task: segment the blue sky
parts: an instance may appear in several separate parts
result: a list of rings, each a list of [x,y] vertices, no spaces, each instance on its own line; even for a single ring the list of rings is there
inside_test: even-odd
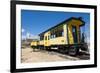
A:
[[[38,34],[42,32],[55,25],[71,17],[82,17],[83,21],[85,21],[85,27],[82,28],[82,31],[86,31],[85,32],[88,38],[90,35],[90,14],[89,13],[85,13],[73,12],[63,12],[49,11],[44,11],[30,10],[21,10],[21,18],[22,32],[22,37],[27,37],[25,36],[31,35],[35,37],[37,37]]]

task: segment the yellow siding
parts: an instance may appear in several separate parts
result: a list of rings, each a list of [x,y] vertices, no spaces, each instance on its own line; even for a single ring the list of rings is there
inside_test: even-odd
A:
[[[49,46],[52,45],[57,45],[64,44],[68,44],[68,40],[69,40],[69,44],[74,44],[74,40],[72,32],[72,25],[75,26],[76,26],[77,30],[77,32],[79,32],[80,24],[81,26],[82,22],[78,20],[73,20],[71,21],[66,24],[66,23],[61,25],[63,25],[64,32],[63,30],[64,34],[63,32],[64,35],[62,37],[58,37],[50,39],[51,38],[48,39],[48,35],[50,37],[51,33],[49,32],[51,31],[49,31],[45,33],[44,32],[44,40],[40,41],[39,40],[39,45]],[[77,33],[78,40],[78,44],[80,42],[79,39],[79,33]],[[68,27],[68,31],[67,33],[67,29]],[[46,36],[47,38],[46,40],[45,38]],[[60,26],[59,27],[60,29]],[[55,29],[54,28],[54,30],[55,30]]]
[[[44,45],[44,40],[40,41],[39,40],[39,45]]]
[[[59,37],[51,39],[50,38],[50,43],[51,45],[55,45],[66,44],[66,39],[63,37]]]
[[[65,44],[67,44],[68,43],[67,38],[67,24],[64,24],[63,28],[64,30],[64,36]]]
[[[74,40],[72,32],[72,25],[76,26],[77,30],[77,34],[78,42],[79,44],[79,28],[81,27],[79,27],[82,23],[78,21],[74,21],[73,19],[73,22],[69,22],[68,27],[68,32],[69,44],[74,44]]]
[[[74,44],[74,41],[72,33],[72,28],[70,24],[68,26],[68,32],[67,36],[68,34],[69,44]]]
[[[63,28],[64,32],[63,30],[64,34],[63,36],[50,39],[50,45],[56,45],[67,44],[67,24],[63,24]]]
[[[31,44],[31,46],[37,46],[38,42],[39,41],[32,41]]]
[[[50,41],[48,39],[48,35],[50,38],[50,31],[46,32],[44,35],[44,46],[50,46]],[[47,38],[46,40],[45,38],[46,36]]]

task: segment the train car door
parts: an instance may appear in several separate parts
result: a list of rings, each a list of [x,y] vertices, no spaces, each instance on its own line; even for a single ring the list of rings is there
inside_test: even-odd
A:
[[[45,34],[44,37],[44,46],[49,46],[49,38],[50,40],[49,36],[50,36],[49,32]]]
[[[77,27],[76,26],[72,26],[72,32],[74,44],[77,43],[78,43],[77,31]]]

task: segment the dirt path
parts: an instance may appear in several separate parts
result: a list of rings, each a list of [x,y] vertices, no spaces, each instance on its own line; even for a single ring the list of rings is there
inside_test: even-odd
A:
[[[64,61],[75,60],[79,60],[79,58],[73,57],[66,55],[65,55],[58,53],[54,52],[42,51],[37,50],[39,51],[33,51],[33,49],[31,48],[25,48],[23,49],[22,50],[22,55],[21,60],[22,58],[22,63],[29,63],[42,62],[46,62],[59,61]]]

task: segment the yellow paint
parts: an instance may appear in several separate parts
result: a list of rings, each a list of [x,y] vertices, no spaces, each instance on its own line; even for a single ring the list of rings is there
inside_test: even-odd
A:
[[[67,44],[67,29],[66,25],[68,24],[61,24],[63,25],[64,35],[60,37],[56,37],[48,40],[43,40],[46,42],[45,45],[45,46],[56,45]],[[48,32],[43,35],[47,36],[50,36],[50,32],[48,30]],[[62,26],[59,26],[60,29]],[[56,29],[55,28],[55,30],[56,30]]]
[[[44,45],[44,40],[40,40],[42,41],[39,41],[39,45]]]
[[[50,37],[50,31],[49,31],[45,33],[44,36],[44,46],[50,46],[49,39],[48,37]],[[46,37],[47,37],[47,38],[46,39]]]
[[[79,26],[83,24],[83,23],[79,20],[72,19],[70,22],[67,23],[77,26]]]
[[[31,44],[31,46],[37,46],[38,45],[38,41],[32,41]]]
[[[72,32],[72,26],[76,26],[77,37],[78,39],[78,44],[80,42],[79,37],[79,33],[80,25],[82,25],[82,22],[79,20],[73,20],[69,22],[68,25],[68,32],[69,44],[74,44],[74,40]]]
[[[63,24],[64,36],[63,37],[65,38],[62,38],[66,41],[64,41],[66,45],[68,43],[67,38],[67,24]]]
[[[66,44],[66,39],[63,37],[59,37],[51,39],[50,38],[50,43],[51,45],[55,45]]]

